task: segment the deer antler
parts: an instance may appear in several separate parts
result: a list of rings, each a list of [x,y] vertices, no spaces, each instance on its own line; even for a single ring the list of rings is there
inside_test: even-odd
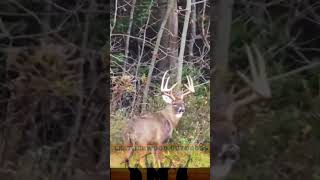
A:
[[[162,78],[161,85],[161,92],[169,96],[173,99],[175,99],[175,98],[172,93],[173,88],[178,84],[176,82],[175,84],[170,87],[172,88],[168,88],[168,84],[170,79],[170,75],[167,79],[165,78],[168,72],[169,71],[166,71],[163,76]],[[166,83],[165,81],[166,79]]]
[[[187,76],[188,84],[189,85],[184,84],[184,85],[187,89],[187,92],[185,92],[181,95],[181,99],[183,99],[184,96],[191,93],[194,93],[195,91],[192,78],[189,76]]]
[[[238,72],[239,76],[247,83],[249,87],[255,91],[255,92],[264,97],[271,97],[271,92],[268,80],[266,73],[265,63],[264,59],[259,51],[256,46],[253,46],[257,59],[258,63],[257,68],[254,63],[253,56],[251,49],[246,45],[245,47],[247,52],[250,66],[251,74],[253,80],[250,82],[249,78],[248,78],[243,74],[240,72]]]
[[[240,107],[244,106],[253,102],[261,98],[270,98],[271,96],[271,92],[269,82],[266,73],[265,62],[263,57],[258,49],[254,46],[253,47],[255,53],[258,61],[257,65],[255,65],[252,50],[247,45],[245,46],[248,56],[248,57],[250,68],[252,79],[253,80],[251,80],[241,72],[238,72],[238,74],[241,78],[250,88],[250,89],[246,88],[239,91],[234,97],[236,98],[249,92],[251,88],[251,90],[255,91],[253,93],[233,102],[232,103],[228,109],[227,115],[229,118],[227,119],[232,119],[234,112]]]

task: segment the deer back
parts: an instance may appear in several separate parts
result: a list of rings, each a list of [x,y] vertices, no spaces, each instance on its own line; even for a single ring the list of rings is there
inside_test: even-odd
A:
[[[158,111],[160,112],[145,114],[146,115],[137,116],[131,119],[130,120],[124,135],[125,139],[125,143],[135,145],[145,145],[158,144],[162,144],[168,140],[171,137],[174,126],[170,117],[174,117],[172,115],[168,115],[166,111]]]

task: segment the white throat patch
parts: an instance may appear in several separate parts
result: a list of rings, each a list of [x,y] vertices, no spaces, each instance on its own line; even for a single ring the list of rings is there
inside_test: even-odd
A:
[[[183,114],[184,113],[180,113],[176,114],[176,116],[177,118],[181,118]]]

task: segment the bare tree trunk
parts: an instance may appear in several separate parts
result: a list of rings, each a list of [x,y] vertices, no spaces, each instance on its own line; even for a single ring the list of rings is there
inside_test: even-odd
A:
[[[48,2],[46,2],[45,5],[45,10],[47,14],[44,17],[42,25],[42,32],[45,33],[49,32],[51,29],[51,14],[50,14],[52,10],[52,4]],[[40,40],[41,46],[45,46],[48,42],[47,42],[49,38],[49,34],[46,35],[42,38]]]
[[[218,0],[216,7],[217,19],[216,25],[214,29],[216,33],[212,35],[215,37],[215,43],[214,41],[215,47],[214,53],[215,69],[215,76],[214,74],[215,79],[214,83],[216,84],[215,88],[215,92],[226,89],[227,76],[228,68],[229,54],[228,52],[230,44],[230,38],[232,18],[232,10],[233,0]]]
[[[167,31],[164,32],[163,37],[161,43],[162,46],[167,48],[166,54],[163,54],[163,56],[167,56],[167,57],[160,61],[157,65],[158,69],[163,70],[167,70],[171,68],[175,68],[177,64],[178,50],[178,13],[176,12],[177,8],[177,0],[172,0],[173,2],[173,9],[169,17],[166,27]],[[160,8],[160,11],[164,11],[164,8]]]
[[[113,21],[112,25],[110,22],[110,39],[113,32],[113,30],[116,24],[117,15],[118,5],[118,0],[114,0],[111,2],[115,1],[114,4],[115,2],[114,12]]]
[[[68,158],[65,164],[65,167],[67,171],[67,177],[71,176],[71,172],[72,172],[69,168],[73,167],[72,166],[73,160],[76,153],[77,140],[79,136],[80,129],[82,124],[83,112],[83,108],[85,95],[84,86],[84,75],[85,53],[82,53],[81,56],[79,66],[80,66],[79,75],[79,82],[80,80],[79,86],[80,90],[79,97],[79,101],[77,105],[76,116],[75,123],[70,136],[70,148]],[[86,15],[85,20],[84,30],[82,36],[82,40],[81,47],[82,49],[86,49],[88,42],[89,33],[91,18],[92,20],[92,13],[91,15],[90,13]],[[91,1],[90,4],[89,8],[89,12],[90,12],[95,9],[96,3],[95,5],[95,1]]]
[[[201,20],[202,18],[201,23],[201,31],[205,46],[210,49],[210,43],[208,42],[206,36],[207,38],[209,28],[208,27],[207,32],[205,26],[205,21],[206,11],[207,1],[204,1],[203,4],[202,16]],[[214,4],[215,6],[215,3],[211,3]],[[210,20],[209,23],[210,25]]]
[[[146,104],[149,90],[151,81],[152,75],[154,69],[156,58],[158,57],[158,53],[160,44],[165,26],[167,22],[169,16],[172,11],[173,7],[173,1],[168,1],[168,5],[166,14],[162,22],[158,33],[155,47],[153,53],[150,66],[149,65],[149,70],[147,80],[144,91],[143,95],[142,106],[142,112],[144,112],[146,108]]]
[[[142,44],[141,51],[139,54],[138,59],[136,71],[135,75],[135,79],[139,80],[138,79],[138,76],[139,70],[141,63],[142,57],[144,53],[145,43],[146,36],[147,30],[149,24],[151,12],[152,7],[153,3],[153,0],[151,0],[148,10],[148,16],[146,24],[144,31]],[[135,94],[133,99],[132,108],[130,115],[132,115],[134,112],[134,110],[136,106],[135,106],[138,94],[139,94],[139,90],[136,85],[136,82],[135,85]]]
[[[127,34],[128,36],[126,37],[125,50],[125,61],[128,61],[129,48],[130,40],[131,31],[133,22],[133,17],[136,4],[136,0],[133,0],[132,2],[130,14],[129,25],[128,24]],[[124,65],[124,72],[122,73],[125,73],[126,69],[126,62]]]
[[[232,18],[232,12],[233,0],[216,0],[214,6],[213,11],[214,15],[210,16],[215,20],[214,27],[213,25],[214,31],[213,36],[215,41],[211,42],[214,44],[213,57],[212,61],[214,61],[214,70],[215,74],[211,76],[215,78],[210,87],[215,89],[213,96],[214,102],[213,102],[215,114],[220,112],[218,111],[224,111],[226,107],[225,107],[228,103],[228,98],[225,91],[224,91],[227,85],[227,77],[228,67],[229,53],[228,53],[230,42],[230,37]],[[212,161],[211,164],[211,175],[210,180],[218,179],[212,175],[213,170],[214,170]],[[213,132],[213,124],[211,121],[210,126],[210,131]],[[219,121],[218,116],[219,115],[215,116],[214,122]],[[212,152],[210,159],[214,159],[214,156]],[[213,143],[211,143],[211,148],[214,148]],[[211,132],[211,140],[213,138]]]
[[[175,67],[177,66],[178,48],[178,23],[178,13],[176,12],[177,10],[177,0],[174,0],[174,6],[172,11],[167,25],[168,27],[169,32],[167,32],[167,34],[169,37],[168,41],[168,45],[167,47],[169,48],[168,55],[168,62],[167,67],[170,66],[169,68]]]
[[[190,16],[191,8],[191,0],[187,0],[186,9],[185,18],[183,28],[181,39],[180,49],[179,53],[178,64],[177,71],[178,69],[177,77],[177,81],[179,87],[181,84],[182,75],[183,61],[184,54],[186,42],[186,38],[188,29]]]
[[[191,59],[194,55],[193,52],[194,42],[195,44],[196,32],[196,26],[197,24],[196,23],[197,19],[196,12],[197,14],[196,9],[196,5],[194,3],[197,1],[193,0],[192,1],[193,5],[191,7],[191,15],[192,13],[191,20],[191,37],[188,48],[189,50],[189,55]]]

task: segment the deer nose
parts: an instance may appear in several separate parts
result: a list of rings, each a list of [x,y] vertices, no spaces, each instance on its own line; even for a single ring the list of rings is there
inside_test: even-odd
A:
[[[185,108],[183,107],[179,107],[178,109],[178,113],[184,113],[185,112]]]

